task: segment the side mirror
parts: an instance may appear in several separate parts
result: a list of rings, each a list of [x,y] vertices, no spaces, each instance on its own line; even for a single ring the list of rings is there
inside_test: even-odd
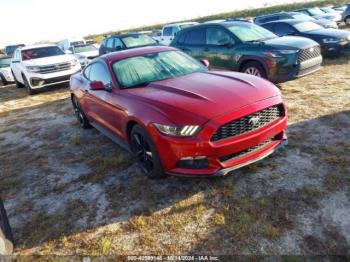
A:
[[[90,84],[90,89],[93,90],[97,91],[100,90],[105,90],[105,84],[104,86],[103,82],[99,81],[92,81]]]
[[[72,51],[68,50],[67,51],[66,49],[65,54],[72,54]]]
[[[223,39],[219,41],[220,46],[224,46],[229,48],[232,47],[232,43],[231,43],[230,39],[226,38],[224,39]]]
[[[200,60],[200,61],[205,67],[209,68],[210,64],[208,60],[204,59]]]

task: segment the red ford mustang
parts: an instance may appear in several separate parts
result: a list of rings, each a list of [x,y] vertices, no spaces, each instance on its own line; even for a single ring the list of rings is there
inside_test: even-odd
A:
[[[287,121],[286,108],[282,101],[279,90],[268,81],[249,75],[223,71],[210,71],[203,65],[175,48],[158,46],[141,48],[113,53],[95,59],[82,72],[71,77],[71,98],[78,120],[84,128],[93,126],[121,145],[129,149],[135,154],[142,169],[149,178],[159,178],[166,174],[204,176],[224,175],[233,170],[266,157],[287,141],[285,131]]]

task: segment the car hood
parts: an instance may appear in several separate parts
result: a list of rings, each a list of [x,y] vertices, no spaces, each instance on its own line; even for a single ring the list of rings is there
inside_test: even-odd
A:
[[[97,57],[99,55],[99,51],[97,50],[93,50],[95,51],[91,51],[76,53],[75,55],[78,59],[81,58],[91,58],[89,57],[93,58]]]
[[[264,41],[265,44],[275,47],[277,49],[305,49],[313,46],[318,45],[315,41],[303,37],[291,36],[282,36],[284,37],[279,37],[271,39]]]
[[[5,72],[10,73],[11,72],[11,68],[9,67],[2,67],[1,69],[0,67],[0,72]]]
[[[305,34],[312,36],[318,37],[316,36],[325,37],[344,38],[345,38],[350,35],[350,33],[344,30],[334,29],[319,29],[317,30],[316,30],[305,32]]]
[[[57,55],[59,56],[55,56],[40,58],[36,59],[28,60],[23,61],[23,64],[27,66],[42,66],[46,65],[55,64],[66,62],[67,62],[77,59],[72,55]]]
[[[126,90],[131,95],[133,100],[143,101],[146,105],[151,106],[156,110],[167,116],[169,120],[178,119],[176,125],[197,124],[202,124],[213,118],[256,102],[280,95],[280,91],[271,83],[263,79],[250,75],[238,73],[222,71],[212,71],[208,72],[199,72],[175,78],[154,82],[145,87],[134,88]]]

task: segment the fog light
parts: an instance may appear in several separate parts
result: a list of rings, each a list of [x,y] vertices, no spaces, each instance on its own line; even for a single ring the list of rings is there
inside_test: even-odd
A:
[[[196,157],[184,157],[179,160],[176,164],[177,169],[178,168],[191,169],[203,169],[208,167],[208,160],[206,156],[198,156]]]

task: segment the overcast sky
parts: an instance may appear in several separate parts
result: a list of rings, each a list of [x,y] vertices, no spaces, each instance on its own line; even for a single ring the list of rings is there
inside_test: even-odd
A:
[[[140,26],[191,18],[223,12],[231,11],[245,8],[258,7],[268,4],[273,4],[285,2],[295,2],[300,0],[178,0],[174,1],[164,0],[53,0],[0,0],[0,47],[10,44],[23,43],[28,44],[43,40],[52,40],[56,41],[69,37],[77,37],[92,34]]]

